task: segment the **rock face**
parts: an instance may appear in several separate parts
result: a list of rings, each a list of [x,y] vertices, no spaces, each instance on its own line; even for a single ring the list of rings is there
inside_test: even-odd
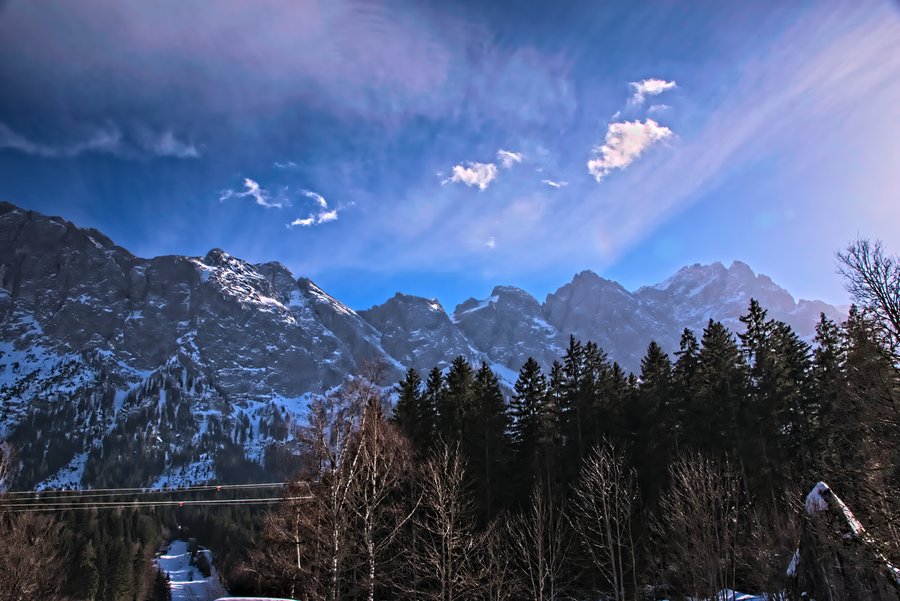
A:
[[[454,321],[475,347],[485,353],[492,363],[516,370],[531,356],[545,365],[562,356],[565,348],[566,338],[560,331],[546,320],[543,308],[534,297],[521,289],[509,286],[496,286],[488,299],[481,301],[470,299],[459,305],[454,312]]]
[[[666,350],[673,351],[684,326],[701,329],[710,317],[734,326],[752,296],[808,338],[821,311],[840,320],[840,310],[820,302],[795,300],[765,276],[757,276],[743,263],[686,267],[662,284],[631,292],[586,270],[541,303],[522,289],[498,285],[488,299],[464,301],[450,317],[438,301],[401,294],[365,311],[354,311],[305,278],[298,279],[279,263],[251,264],[216,248],[202,257],[165,256],[139,259],[98,232],[0,202],[0,439],[9,438],[25,460],[19,485],[142,485],[192,481],[212,476],[251,477],[264,467],[272,446],[291,442],[292,425],[302,418],[309,395],[332,388],[372,358],[386,364],[390,381],[396,381],[406,367],[446,367],[456,355],[489,363],[510,386],[523,362],[531,355],[547,366],[562,354],[570,335],[596,342],[627,369],[636,370],[649,341],[655,338]]]
[[[819,482],[806,498],[804,520],[799,547],[787,569],[787,574],[793,584],[793,599],[826,599],[830,601],[895,601],[900,599],[900,571],[881,554],[876,543],[844,502],[823,482]]]
[[[437,299],[428,299],[398,293],[385,303],[359,313],[365,320],[381,333],[380,340],[383,350],[403,365],[426,371],[435,366],[446,367],[454,357],[461,355],[472,361],[478,361],[482,356],[470,343],[462,332],[452,322]]]

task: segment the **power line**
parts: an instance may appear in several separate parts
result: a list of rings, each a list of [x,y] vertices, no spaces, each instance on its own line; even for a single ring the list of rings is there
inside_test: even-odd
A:
[[[14,500],[29,499],[36,501],[43,501],[65,499],[71,499],[106,498],[120,496],[136,497],[191,493],[216,492],[235,490],[246,490],[280,488],[287,486],[286,482],[274,483],[225,485],[201,485],[174,489],[134,489],[130,488],[114,489],[51,490],[43,491],[15,491],[0,495],[0,504],[4,498],[10,498]],[[122,492],[98,492],[98,490],[113,491],[117,490]]]
[[[270,482],[266,483],[207,485],[199,485],[171,488],[162,488],[156,489],[149,487],[96,488],[61,490],[57,489],[16,491],[9,491],[2,493],[2,497],[19,496],[33,496],[38,499],[42,495],[51,495],[64,497],[75,496],[80,498],[122,495],[163,494],[244,489],[285,487],[288,483],[283,482]]]
[[[309,500],[313,498],[310,494],[306,496],[280,497],[272,497],[256,499],[220,499],[156,501],[134,501],[130,502],[120,501],[101,502],[95,501],[84,503],[16,503],[0,505],[0,513],[57,512],[66,511],[110,509],[146,508],[159,507],[218,506],[252,505],[259,504],[270,504],[285,501],[292,501]]]

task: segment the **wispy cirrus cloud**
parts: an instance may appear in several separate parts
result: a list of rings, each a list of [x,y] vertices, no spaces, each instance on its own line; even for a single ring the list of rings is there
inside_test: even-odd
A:
[[[288,204],[287,200],[283,194],[275,194],[264,188],[257,181],[245,176],[243,183],[244,189],[240,191],[229,189],[223,190],[219,197],[219,201],[222,202],[232,198],[252,198],[256,204],[268,208],[282,208]]]
[[[647,96],[655,96],[672,89],[676,87],[676,82],[655,78],[650,78],[635,82],[629,82],[633,92],[628,104],[635,105],[643,104]]]
[[[114,122],[85,129],[72,139],[52,141],[38,141],[14,130],[4,123],[0,123],[0,149],[10,149],[31,155],[49,158],[72,158],[89,153],[108,154],[127,159],[138,159],[150,157],[199,158],[201,154],[194,144],[181,140],[170,130],[157,131],[144,127],[133,128],[129,137]]]
[[[303,218],[296,218],[288,224],[289,228],[298,227],[309,227],[335,221],[338,219],[338,209],[330,208],[326,199],[320,194],[310,190],[303,190],[302,194],[316,203],[317,210],[309,213],[307,217]]]
[[[464,165],[460,164],[456,165],[452,168],[452,175],[448,178],[442,181],[442,184],[453,183],[461,183],[471,187],[475,186],[483,191],[494,181],[498,178],[499,172],[497,166],[492,163],[469,162]]]
[[[37,141],[15,131],[5,124],[0,123],[0,149],[11,149],[27,154],[50,158],[68,158],[91,152],[101,153],[118,154],[124,151],[121,131],[117,127],[108,124],[97,128],[80,139],[72,141],[54,143]]]
[[[504,150],[503,148],[497,151],[497,159],[504,168],[509,169],[517,163],[523,162],[524,157],[522,153]]]
[[[605,136],[603,144],[594,148],[595,157],[589,160],[587,164],[589,173],[599,182],[613,170],[626,168],[644,153],[648,149],[659,142],[673,136],[672,130],[659,124],[654,120],[649,118],[643,121],[638,120],[610,123]]]

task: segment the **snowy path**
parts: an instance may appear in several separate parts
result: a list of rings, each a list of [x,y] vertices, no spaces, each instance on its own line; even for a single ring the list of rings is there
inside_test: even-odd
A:
[[[172,601],[212,601],[225,594],[218,577],[215,566],[211,566],[211,574],[210,578],[205,578],[197,567],[190,565],[190,555],[188,551],[188,542],[180,540],[174,540],[170,545],[166,553],[157,558],[156,562],[159,568],[169,576],[172,596]],[[212,565],[212,555],[210,551],[205,550],[207,557]]]

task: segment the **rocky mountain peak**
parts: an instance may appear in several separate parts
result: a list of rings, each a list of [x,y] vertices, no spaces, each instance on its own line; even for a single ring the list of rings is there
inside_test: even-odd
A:
[[[583,271],[540,303],[521,288],[496,285],[487,299],[469,299],[457,306],[451,319],[437,299],[399,293],[368,310],[356,312],[305,277],[297,278],[280,262],[253,264],[214,248],[202,257],[164,256],[146,259],[136,257],[96,230],[79,228],[68,221],[0,203],[0,437],[9,437],[24,455],[42,458],[25,469],[23,483],[145,485],[210,477],[222,452],[247,469],[264,469],[266,447],[290,442],[288,422],[301,420],[309,395],[329,390],[370,358],[384,362],[393,381],[409,366],[423,371],[446,366],[459,354],[474,363],[486,361],[509,386],[528,356],[546,365],[562,355],[569,336],[596,342],[627,369],[636,370],[651,339],[672,351],[684,326],[700,331],[711,317],[735,328],[751,297],[759,299],[773,318],[785,320],[803,336],[810,337],[820,312],[841,320],[840,310],[819,301],[794,302],[789,293],[741,262],[686,267],[661,284],[633,292],[591,271]],[[133,458],[150,457],[145,463],[110,464],[107,451],[124,439],[135,445]]]

